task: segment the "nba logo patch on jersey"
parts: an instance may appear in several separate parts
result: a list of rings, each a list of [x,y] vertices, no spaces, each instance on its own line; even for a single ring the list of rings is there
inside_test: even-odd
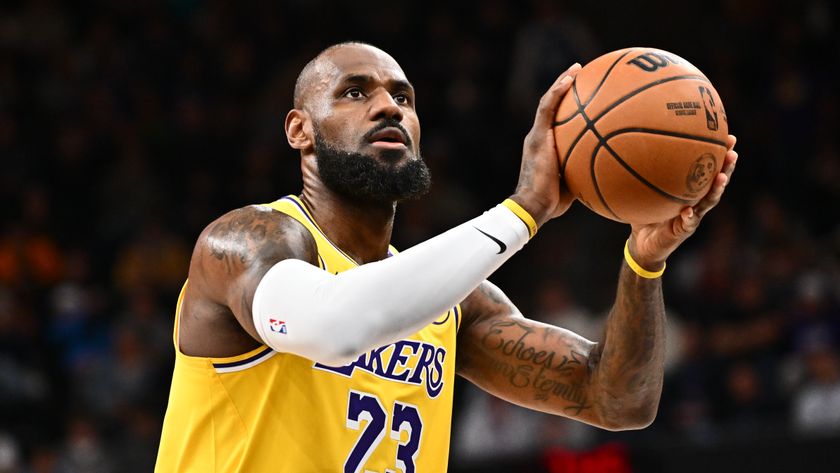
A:
[[[287,330],[285,322],[280,320],[274,319],[269,319],[270,326],[270,330],[274,332],[285,334],[287,333]]]

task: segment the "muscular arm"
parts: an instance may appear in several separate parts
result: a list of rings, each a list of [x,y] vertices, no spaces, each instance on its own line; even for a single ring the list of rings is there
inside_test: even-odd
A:
[[[664,335],[665,313],[660,279],[645,279],[633,272],[626,262],[622,262],[616,299],[608,319],[604,340],[597,345],[563,329],[525,319],[497,287],[485,282],[463,302],[464,324],[459,333],[458,368],[460,374],[491,393],[515,403],[538,410],[567,416],[611,430],[641,428],[651,423],[655,416],[662,388],[664,364]],[[694,207],[685,207],[677,217],[662,223],[632,227],[627,247],[630,255],[641,267],[653,271],[663,268],[667,257],[698,228],[701,220],[719,201],[734,171],[738,157],[734,149],[735,137],[730,135],[722,172],[716,176],[709,192]]]
[[[460,330],[458,344],[458,373],[492,394],[525,407],[572,418],[610,430],[640,428],[650,424],[655,416],[662,387],[664,348],[664,309],[659,281],[640,278],[622,263],[616,300],[608,320],[605,337],[601,343],[595,343],[565,329],[526,319],[502,292],[489,282],[485,282],[463,302],[464,325]]]
[[[344,364],[373,348],[396,341],[419,330],[465,297],[484,279],[525,244],[529,233],[525,224],[505,206],[499,205],[480,216],[392,257],[334,275],[315,267],[316,249],[311,237],[295,220],[268,209],[251,207],[226,215],[203,231],[196,248],[191,269],[190,282],[183,306],[181,347],[185,353],[212,356],[241,353],[262,342],[281,352],[291,353],[330,365]],[[237,332],[234,321],[242,327]]]
[[[252,312],[254,292],[264,274],[277,262],[287,259],[298,259],[317,266],[317,247],[314,240],[304,226],[289,216],[262,206],[249,206],[229,212],[207,226],[199,237],[193,252],[189,273],[189,281],[181,315],[180,348],[186,354],[196,356],[230,356],[240,354],[254,347],[261,341],[254,327]]]

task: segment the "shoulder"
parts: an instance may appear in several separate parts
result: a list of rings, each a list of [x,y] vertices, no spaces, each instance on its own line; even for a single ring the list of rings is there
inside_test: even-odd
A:
[[[230,211],[209,224],[199,236],[194,249],[188,279],[212,299],[223,298],[225,293],[239,285],[254,286],[271,267],[284,259],[299,259],[318,266],[317,243],[305,226],[290,216],[266,206],[252,205]]]
[[[219,261],[234,257],[239,264],[264,263],[275,263],[283,259],[292,258],[300,259],[317,264],[317,246],[314,239],[305,226],[290,216],[266,206],[258,205],[250,205],[230,211],[212,222],[203,230],[198,239],[193,257],[203,254]]]
[[[183,300],[180,346],[184,352],[199,356],[224,356],[249,350],[259,338],[253,325],[251,310],[255,290],[265,273],[277,263],[286,259],[299,259],[317,266],[317,246],[313,237],[303,225],[292,217],[266,206],[252,205],[230,211],[212,222],[200,233],[195,246],[189,270],[189,284]]]

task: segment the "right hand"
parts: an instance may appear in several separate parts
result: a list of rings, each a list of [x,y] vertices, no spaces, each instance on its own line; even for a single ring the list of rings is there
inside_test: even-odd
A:
[[[570,206],[574,198],[560,181],[559,159],[557,154],[553,126],[557,109],[563,97],[571,87],[574,78],[582,67],[577,62],[562,73],[540,100],[533,126],[524,141],[522,160],[519,179],[515,193],[511,198],[526,210],[535,220],[539,227],[547,221],[563,214]]]

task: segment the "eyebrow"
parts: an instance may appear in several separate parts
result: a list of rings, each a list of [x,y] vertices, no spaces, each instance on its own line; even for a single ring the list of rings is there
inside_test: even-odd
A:
[[[365,74],[349,74],[340,80],[341,85],[349,83],[353,84],[364,85],[375,81],[372,75]],[[414,87],[409,81],[400,79],[391,79],[386,81],[386,85],[392,89],[414,91]]]

